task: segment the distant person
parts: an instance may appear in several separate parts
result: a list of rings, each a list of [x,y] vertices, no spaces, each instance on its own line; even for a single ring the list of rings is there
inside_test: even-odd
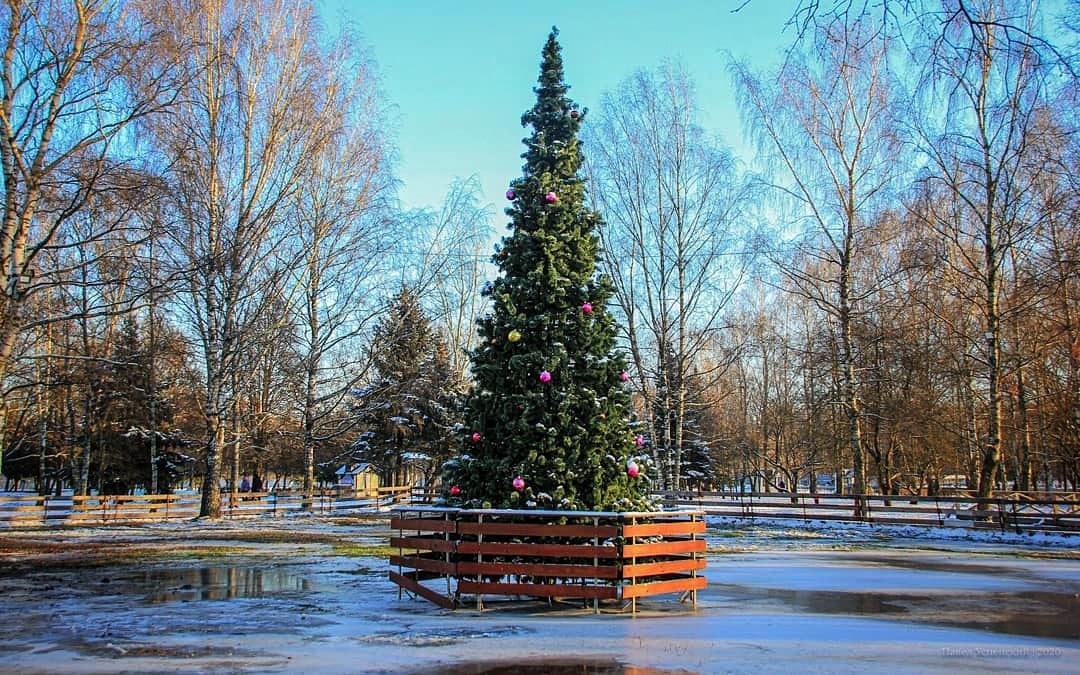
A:
[[[251,484],[249,480],[248,476],[245,475],[242,479],[240,483],[240,492],[249,492],[251,489]]]
[[[263,492],[263,481],[261,477],[256,474],[252,477],[251,488],[251,492]]]

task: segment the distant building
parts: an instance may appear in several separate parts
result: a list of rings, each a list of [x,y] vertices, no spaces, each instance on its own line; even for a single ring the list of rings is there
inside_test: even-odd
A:
[[[344,496],[352,496],[368,498],[377,498],[380,484],[378,474],[374,467],[369,462],[354,465],[344,464],[334,473],[337,477],[337,483],[336,487],[339,495]]]

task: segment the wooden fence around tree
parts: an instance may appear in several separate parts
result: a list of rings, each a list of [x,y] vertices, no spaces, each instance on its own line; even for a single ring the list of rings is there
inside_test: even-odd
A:
[[[696,593],[708,583],[698,573],[705,568],[705,523],[699,510],[639,513],[506,510],[471,510],[417,506],[395,508],[391,518],[391,545],[399,550],[391,559],[390,579],[399,586],[399,594],[407,592],[450,610],[472,600],[483,611],[485,599],[540,598],[579,601],[599,612],[602,600],[627,606],[635,613],[639,597],[678,593],[696,607]]]

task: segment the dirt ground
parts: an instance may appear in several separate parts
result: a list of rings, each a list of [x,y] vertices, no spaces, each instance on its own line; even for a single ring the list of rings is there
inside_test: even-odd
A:
[[[544,603],[486,604],[486,610],[447,611],[401,594],[388,579],[388,521],[383,518],[296,518],[67,529],[0,530],[0,607],[4,637],[0,644],[0,673],[337,672],[476,674],[586,673],[861,672],[1015,671],[1072,672],[1080,659],[1080,565],[1076,549],[1024,551],[1012,548],[907,543],[874,536],[825,537],[791,532],[710,531],[709,589],[701,594],[696,609],[674,598],[650,599],[635,618],[608,607],[599,616],[581,607]]]

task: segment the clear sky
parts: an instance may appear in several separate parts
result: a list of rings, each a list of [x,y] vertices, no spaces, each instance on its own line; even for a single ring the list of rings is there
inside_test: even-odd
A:
[[[520,124],[521,114],[533,104],[541,49],[551,27],[558,26],[570,98],[585,107],[598,107],[600,96],[639,68],[654,68],[665,59],[680,59],[696,83],[705,127],[747,160],[728,65],[731,58],[749,61],[757,67],[774,66],[794,37],[787,24],[797,0],[549,0],[538,2],[523,0],[323,0],[328,24],[343,15],[359,29],[378,64],[389,101],[396,107],[396,142],[402,205],[407,208],[439,205],[451,180],[476,174],[483,185],[483,200],[499,207],[508,182],[521,174],[524,129]]]

